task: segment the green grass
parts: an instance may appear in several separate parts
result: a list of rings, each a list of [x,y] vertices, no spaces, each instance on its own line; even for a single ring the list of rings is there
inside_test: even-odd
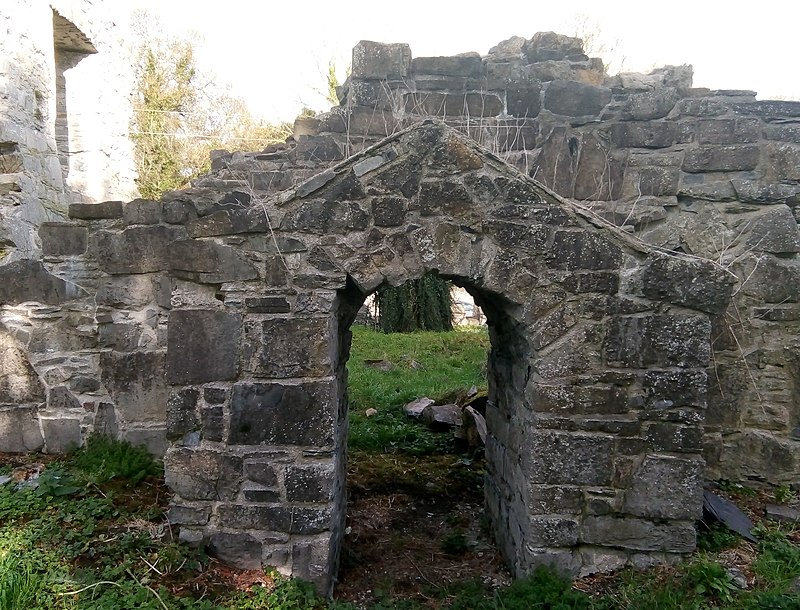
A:
[[[351,354],[348,363],[350,414],[350,428],[349,445],[352,449],[380,452],[400,451],[414,455],[454,452],[453,435],[430,432],[423,424],[409,419],[402,410],[403,405],[417,398],[426,396],[435,400],[453,396],[474,386],[484,389],[486,385],[485,371],[489,338],[485,329],[460,330],[444,332],[423,332],[387,334],[364,327],[354,326]],[[389,371],[369,364],[370,362],[390,363]],[[377,409],[377,414],[367,418],[365,411],[370,408]]]

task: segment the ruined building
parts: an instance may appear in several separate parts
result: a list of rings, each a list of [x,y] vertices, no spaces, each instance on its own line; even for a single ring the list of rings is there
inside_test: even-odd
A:
[[[662,561],[693,551],[703,477],[783,483],[800,481],[799,381],[800,245],[796,213],[800,195],[800,102],[757,101],[753,92],[694,89],[689,66],[608,77],[599,60],[585,57],[579,40],[545,33],[503,42],[485,55],[413,58],[407,45],[362,42],[353,51],[352,74],[340,92],[341,105],[322,116],[298,119],[292,140],[258,153],[217,153],[209,176],[158,201],[72,203],[66,221],[42,223],[34,240],[42,255],[0,267],[0,312],[4,344],[0,449],[61,451],[94,431],[126,438],[164,454],[167,481],[174,493],[170,517],[186,540],[205,543],[222,558],[247,567],[269,564],[316,582],[322,591],[331,587],[343,528],[349,327],[363,299],[385,281],[396,285],[432,269],[469,291],[484,310],[490,329],[486,504],[501,550],[518,575],[544,560],[579,574]]]

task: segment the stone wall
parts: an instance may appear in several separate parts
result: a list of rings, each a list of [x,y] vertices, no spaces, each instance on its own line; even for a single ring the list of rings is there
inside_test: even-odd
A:
[[[106,3],[100,0],[8,0],[0,5],[0,27],[4,33],[0,41],[0,228],[0,244],[5,261],[42,256],[35,230],[42,223],[66,218],[67,203],[75,201],[95,202],[110,199],[129,199],[135,196],[133,154],[128,134],[131,112],[130,92],[133,88],[133,77],[122,30],[112,22]]]
[[[199,184],[239,179],[276,192],[299,182],[333,162],[425,117],[437,117],[562,196],[574,200],[651,245],[715,261],[739,278],[734,305],[714,319],[715,335],[711,374],[714,381],[706,417],[705,454],[709,477],[741,480],[800,483],[800,287],[800,233],[800,101],[756,101],[754,91],[694,89],[691,66],[667,66],[646,74],[604,75],[602,61],[586,57],[578,39],[543,32],[529,39],[514,37],[497,45],[483,58],[474,52],[452,57],[413,57],[408,45],[361,42],[353,51],[352,75],[339,91],[342,103],[325,115],[297,119],[293,145],[252,155],[219,153],[214,162],[215,174]]]

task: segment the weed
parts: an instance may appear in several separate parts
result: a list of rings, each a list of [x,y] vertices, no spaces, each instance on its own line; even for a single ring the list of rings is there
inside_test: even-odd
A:
[[[753,564],[753,570],[771,586],[781,586],[800,574],[800,547],[789,540],[786,533],[780,529],[769,529],[760,525],[756,530],[761,539],[759,546],[759,556]]]
[[[774,499],[777,504],[787,504],[791,503],[797,499],[797,493],[788,485],[784,484],[777,487],[774,492]]]
[[[759,493],[754,489],[738,483],[725,480],[719,480],[718,485],[720,490],[731,494],[743,497],[756,497]]]
[[[142,447],[132,445],[126,441],[117,441],[101,435],[93,435],[87,441],[85,447],[74,452],[71,458],[71,463],[91,481],[97,483],[108,481],[117,478],[127,479],[135,485],[147,476],[157,476],[161,474],[161,468],[147,451]]]
[[[686,566],[686,576],[689,584],[698,595],[711,598],[728,604],[733,601],[734,594],[737,589],[731,577],[723,566],[717,563],[701,557]]]
[[[707,527],[702,521],[698,529],[697,544],[699,550],[707,552],[718,552],[724,549],[736,546],[740,540],[737,534],[736,534],[720,523],[713,523]]]
[[[452,532],[443,537],[441,544],[441,547],[444,552],[450,555],[460,555],[465,553],[470,549],[465,534],[458,532]]]

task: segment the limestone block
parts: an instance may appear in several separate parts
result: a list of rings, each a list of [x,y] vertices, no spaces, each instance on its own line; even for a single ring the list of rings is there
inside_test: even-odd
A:
[[[242,319],[240,314],[221,310],[198,310],[175,310],[170,313],[168,326],[166,366],[166,377],[168,382],[175,385],[234,379],[238,372],[239,347]]]
[[[706,404],[708,385],[708,375],[706,371],[663,371],[651,370],[646,372],[642,383],[646,406],[655,409],[664,409],[689,406],[703,408]]]
[[[552,81],[544,92],[544,108],[558,115],[575,116],[598,115],[611,100],[612,95],[610,89],[581,83],[574,81]]]
[[[533,433],[530,449],[530,456],[526,472],[531,483],[553,485],[563,484],[570,485],[610,485],[614,468],[612,464],[614,437],[588,436],[559,432],[543,431]]]
[[[46,452],[53,454],[65,453],[82,445],[81,425],[80,420],[68,418],[50,419],[41,418],[41,423],[44,434]]]
[[[715,267],[710,261],[665,256],[653,252],[645,265],[642,279],[644,296],[656,300],[661,300],[685,306],[694,309],[711,313],[722,313],[728,306],[736,278]]]
[[[328,502],[332,500],[335,475],[333,464],[316,465],[305,465],[287,466],[284,475],[284,483],[286,491],[288,502]]]
[[[254,265],[249,261],[235,248],[209,241],[187,239],[173,242],[169,249],[169,268],[178,277],[204,283],[216,284],[254,279],[260,275]]]
[[[320,234],[341,233],[363,230],[368,226],[369,214],[356,203],[351,201],[339,203],[319,198],[305,201],[292,212],[288,212],[282,224],[281,229]]]
[[[709,340],[711,327],[708,317],[700,315],[680,315],[656,314],[643,317],[622,315],[611,318],[604,346],[605,357],[610,365],[637,368],[653,366],[672,366],[686,368],[707,366],[710,356]]]
[[[800,102],[796,101],[761,100],[750,102],[739,102],[731,104],[731,108],[738,114],[761,117],[766,120],[783,119],[800,117]]]
[[[0,304],[15,304],[30,301],[55,305],[60,304],[80,296],[84,291],[77,286],[51,274],[46,270],[40,261],[29,259],[22,259],[0,266]]]
[[[242,349],[244,369],[257,377],[272,378],[305,377],[318,377],[330,375],[332,370],[329,351],[329,322],[327,318],[319,317],[304,319],[276,319],[245,322]]]
[[[336,408],[333,397],[331,382],[307,382],[297,385],[240,382],[234,385],[230,402],[230,424],[229,443],[239,445],[276,444],[326,446],[332,444]]]
[[[262,557],[263,547],[261,542],[252,535],[245,533],[218,532],[210,536],[208,542],[208,552],[213,556],[228,564],[241,569],[252,570],[259,570],[262,566]]]
[[[352,57],[351,77],[355,79],[359,78],[370,79],[402,78],[408,75],[412,59],[411,50],[408,44],[385,44],[368,41],[361,41],[353,48]]]
[[[86,227],[62,223],[43,223],[39,229],[39,234],[42,244],[42,251],[45,256],[73,256],[80,255],[86,252],[88,239],[88,231]]]
[[[114,219],[123,217],[123,203],[120,201],[103,201],[105,202],[88,204],[80,203],[74,203],[69,205],[69,217],[73,219],[91,220],[100,219]]]
[[[756,145],[701,145],[687,150],[684,159],[682,169],[689,173],[719,171],[742,171],[755,169],[758,163],[760,155],[760,147]]]
[[[481,58],[477,53],[468,53],[457,56],[421,57],[412,58],[411,66],[412,75],[425,74],[479,78],[483,75],[484,70]]]
[[[529,534],[526,538],[526,544],[541,547],[566,547],[573,546],[578,542],[580,525],[577,519],[558,517],[532,517],[530,521],[530,529]]]
[[[537,83],[533,83],[525,87],[510,87],[506,89],[506,110],[509,115],[520,118],[532,118],[537,116],[541,109],[541,86]],[[536,139],[528,141],[528,149],[533,148]]]
[[[344,157],[339,146],[331,136],[323,135],[318,136],[304,136],[300,138],[292,153],[294,159],[302,161],[329,162],[340,160]]]
[[[225,423],[224,418],[224,409],[220,406],[202,408],[200,412],[201,434],[202,439],[215,442],[222,442],[224,438]]]
[[[266,486],[275,486],[278,482],[278,477],[275,468],[271,462],[249,460],[245,462],[245,475],[246,479],[255,483]]]
[[[670,422],[654,422],[645,427],[645,437],[653,451],[661,452],[684,453],[697,453],[701,452],[703,429],[695,425],[687,426]]]
[[[0,448],[6,452],[34,452],[42,449],[44,443],[37,418],[37,409],[33,407],[19,407],[0,409]]]
[[[492,117],[500,115],[504,108],[503,102],[496,94],[487,92],[451,93],[430,92],[404,93],[404,105],[406,112],[416,115],[431,117],[466,116],[473,117]]]
[[[800,252],[800,230],[792,212],[788,206],[778,205],[772,207],[754,222],[750,231],[745,246],[756,251],[769,252],[775,254],[786,254]]]
[[[167,513],[167,518],[170,524],[177,525],[204,525],[208,523],[211,514],[211,510],[210,506],[197,506],[171,505]]]
[[[670,147],[675,144],[678,138],[678,129],[675,123],[660,121],[632,121],[626,122],[612,123],[604,128],[609,135],[614,146],[622,148],[646,148],[653,149]]]
[[[371,203],[372,215],[375,226],[384,227],[390,227],[401,226],[404,222],[408,211],[407,200],[399,197],[374,197]]]
[[[696,128],[696,139],[699,144],[737,144],[754,143],[759,140],[761,123],[758,119],[727,119],[710,119],[698,120]]]
[[[38,376],[31,365],[24,349],[5,328],[0,327],[0,405],[17,405],[28,403],[44,401],[44,389]]]
[[[180,235],[173,229],[158,225],[152,226],[139,226],[128,228],[120,232],[98,231],[91,236],[89,242],[89,252],[97,261],[103,270],[111,274],[129,274],[154,272],[168,269],[169,263],[170,246]]]
[[[681,553],[688,553],[694,551],[696,544],[696,533],[692,522],[656,523],[642,519],[607,516],[588,516],[584,521],[581,538],[584,543],[619,547],[627,549],[646,551],[663,551]]]
[[[577,37],[571,37],[551,32],[538,32],[522,46],[522,51],[529,63],[551,60],[558,60],[567,59],[579,61],[586,58],[583,47],[583,41]]]
[[[195,388],[184,388],[180,390],[173,390],[170,394],[167,402],[166,417],[166,430],[167,438],[173,440],[180,438],[186,434],[197,429],[198,425],[196,409],[199,397],[199,391]]]
[[[621,105],[620,116],[622,120],[645,121],[666,117],[672,110],[680,98],[678,90],[671,87],[663,87],[651,92],[637,93],[630,94]]]
[[[171,448],[164,457],[165,471],[165,481],[172,491],[183,500],[233,500],[237,495],[243,478],[242,457],[206,450],[183,448]]]
[[[557,231],[550,251],[546,255],[547,264],[552,268],[572,271],[577,270],[591,270],[618,269],[623,263],[623,254],[621,248],[615,243],[600,233],[583,230],[581,231]]]
[[[101,355],[100,362],[102,380],[114,401],[117,415],[127,422],[165,422],[168,392],[164,376],[165,356],[163,352],[157,351],[146,352],[137,350],[136,352],[106,352]]]
[[[136,199],[123,205],[123,219],[126,225],[151,225],[156,224],[161,221],[162,207],[162,202],[156,201],[141,199]]]
[[[329,508],[296,507],[290,506],[260,506],[228,504],[221,504],[218,509],[218,518],[230,528],[253,529],[304,535],[320,533],[330,529],[331,525],[331,512]]]
[[[740,276],[748,279],[742,286],[742,292],[751,296],[761,299],[767,303],[791,303],[800,302],[800,265],[791,259],[783,260],[765,253],[757,258],[752,258],[746,261],[743,270],[745,274]]]

